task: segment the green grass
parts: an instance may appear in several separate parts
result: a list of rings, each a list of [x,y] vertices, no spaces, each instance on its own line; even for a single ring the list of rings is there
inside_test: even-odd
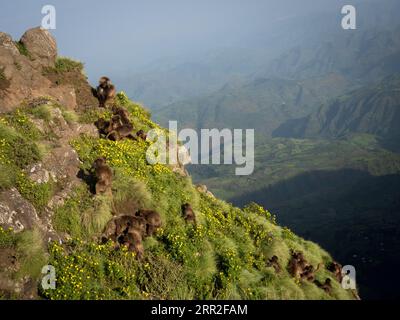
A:
[[[350,294],[336,287],[334,296],[329,296],[311,284],[297,282],[288,274],[286,267],[292,249],[304,251],[307,259],[315,265],[320,262],[329,262],[332,257],[316,245],[299,238],[288,229],[284,229],[277,225],[273,214],[256,204],[250,204],[242,210],[222,201],[198,192],[189,177],[183,177],[173,172],[171,167],[161,164],[151,165],[146,162],[146,151],[152,142],[126,140],[115,142],[87,135],[81,135],[70,142],[82,162],[81,169],[90,174],[93,161],[99,157],[105,157],[114,173],[112,197],[91,194],[87,185],[83,183],[74,189],[59,207],[54,209],[53,226],[58,233],[69,235],[72,239],[62,244],[53,243],[48,247],[49,263],[57,269],[57,290],[40,291],[43,297],[49,299],[262,299],[271,298],[310,299],[351,298]],[[40,161],[41,157],[38,146],[42,138],[34,135],[28,115],[50,121],[52,106],[37,106],[28,112],[22,108],[17,112],[5,116],[0,123],[0,144],[1,150],[0,165],[6,168],[17,168],[14,175],[0,174],[0,186],[6,187],[15,183],[20,193],[40,211],[47,205],[55,190],[54,182],[35,184],[22,170],[30,163]],[[133,254],[124,249],[116,250],[111,243],[99,245],[99,237],[113,214],[131,214],[139,208],[156,209],[162,217],[162,228],[152,237],[144,240],[145,256],[144,261],[138,261]],[[30,273],[33,278],[37,275],[39,268],[48,258],[43,254],[41,238],[36,230],[14,238],[0,234],[0,243],[14,246],[22,261],[32,261],[32,269],[23,262],[18,275]],[[139,105],[129,101],[124,93],[117,95],[116,103],[129,109],[131,120],[137,128],[150,129],[159,127],[151,121],[149,113]],[[181,204],[190,202],[196,214],[197,225],[186,224],[181,212]],[[282,263],[283,274],[277,275],[264,262],[273,255],[277,255]],[[90,117],[84,112],[79,117],[95,118],[95,114],[90,113]],[[107,110],[101,112],[105,119],[111,115]],[[14,147],[15,142],[19,142],[18,149]]]
[[[42,233],[36,229],[23,232],[17,236],[16,245],[17,258],[20,264],[20,267],[17,273],[17,277],[21,278],[29,275],[31,278],[36,279],[41,275],[41,270],[43,266],[47,264],[47,255],[46,257],[44,242],[42,237]]]
[[[50,181],[46,183],[36,183],[32,181],[27,177],[25,173],[21,172],[17,177],[16,186],[21,195],[26,199],[31,202],[36,209],[40,212],[46,207],[53,195],[55,186],[53,181],[50,178]]]
[[[0,68],[0,81],[2,81],[7,80],[7,79],[4,73],[4,69],[2,68]]]
[[[15,44],[17,48],[18,49],[20,54],[25,56],[31,59],[31,55],[28,50],[24,44],[18,41],[19,42],[15,42]]]

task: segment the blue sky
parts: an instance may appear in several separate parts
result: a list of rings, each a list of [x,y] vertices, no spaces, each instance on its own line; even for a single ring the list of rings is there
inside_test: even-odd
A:
[[[46,0],[20,0],[6,1],[2,0],[0,4],[0,31],[11,34],[16,40],[29,28],[40,24],[42,17],[41,10],[44,5],[51,4],[55,6],[57,11],[57,29],[51,32],[56,36],[60,54],[78,59],[85,62],[88,75],[93,79],[104,73],[113,72],[134,71],[144,65],[165,57],[179,55],[183,56],[220,47],[233,45],[255,32],[268,29],[277,21],[309,11],[323,10],[327,6],[340,0],[234,0],[142,0],[117,0],[113,1],[97,0]]]

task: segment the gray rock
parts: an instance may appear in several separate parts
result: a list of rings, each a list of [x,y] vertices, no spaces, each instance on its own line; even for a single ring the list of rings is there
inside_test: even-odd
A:
[[[37,226],[41,226],[41,223],[36,211],[32,204],[22,197],[18,190],[14,188],[0,193],[0,225],[4,228],[13,228],[15,232],[20,232],[26,229],[31,229]]]

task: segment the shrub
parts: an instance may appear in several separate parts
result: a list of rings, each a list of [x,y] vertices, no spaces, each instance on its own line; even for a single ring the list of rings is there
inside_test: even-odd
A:
[[[16,246],[17,258],[19,262],[20,266],[16,276],[21,278],[27,275],[34,279],[39,278],[37,277],[41,274],[41,270],[44,265],[46,265],[47,258],[45,253],[43,239],[40,231],[36,229],[28,230],[16,235]]]
[[[45,71],[59,73],[64,73],[68,72],[77,71],[81,72],[84,68],[83,63],[74,60],[66,57],[58,57],[56,60],[55,65],[53,68],[49,68]]]
[[[17,48],[18,49],[20,54],[25,56],[31,59],[31,55],[26,47],[22,42],[18,41],[19,42],[15,42],[15,44]]]
[[[41,154],[36,144],[30,141],[26,138],[7,125],[7,121],[3,118],[0,118],[0,163],[7,164],[13,164],[20,168],[23,168],[40,160],[41,160]]]
[[[29,179],[24,172],[20,172],[17,176],[16,186],[21,195],[26,199],[31,202],[36,209],[40,212],[46,207],[52,196],[54,192],[54,184],[51,179],[49,182],[40,184],[34,182]]]

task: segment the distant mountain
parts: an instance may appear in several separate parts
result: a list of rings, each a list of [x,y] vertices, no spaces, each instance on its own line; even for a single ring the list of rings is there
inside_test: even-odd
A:
[[[300,45],[293,48],[271,63],[260,75],[276,76],[294,79],[302,79],[324,75],[332,72],[341,74],[355,81],[363,83],[373,82],[382,78],[394,72],[400,72],[400,36],[399,38],[400,27],[390,29],[375,29],[348,31],[343,31],[334,35],[328,35],[312,45]]]
[[[305,138],[319,138],[323,137],[330,138],[335,138],[343,136],[350,133],[365,133],[374,134],[380,137],[387,143],[395,144],[400,142],[400,75],[396,74],[388,77],[381,81],[379,85],[366,87],[353,91],[346,95],[336,99],[331,103],[323,105],[318,111],[302,119],[290,120],[279,127],[273,134],[277,136]]]
[[[269,135],[283,122],[289,119],[307,115],[329,99],[336,96],[346,90],[351,84],[346,78],[336,74],[330,74],[326,76],[299,81],[274,78],[260,78],[249,82],[243,85],[237,84],[227,85],[220,90],[208,96],[176,103],[157,111],[155,118],[160,122],[166,125],[169,120],[177,120],[180,126],[198,129],[203,128],[255,128],[257,133],[263,135]]]

